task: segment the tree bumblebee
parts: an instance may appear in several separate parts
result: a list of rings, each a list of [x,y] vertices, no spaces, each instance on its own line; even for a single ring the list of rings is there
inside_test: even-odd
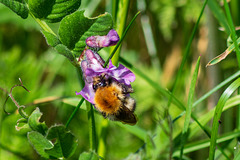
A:
[[[124,123],[132,125],[136,125],[137,119],[134,113],[135,107],[136,107],[136,103],[134,99],[129,96],[130,93],[133,93],[133,88],[129,87],[122,83],[118,82],[111,77],[107,77],[107,75],[103,74],[102,75],[94,77],[93,80],[93,90],[95,91],[94,102],[96,108],[105,118],[109,118],[111,120],[120,121]]]

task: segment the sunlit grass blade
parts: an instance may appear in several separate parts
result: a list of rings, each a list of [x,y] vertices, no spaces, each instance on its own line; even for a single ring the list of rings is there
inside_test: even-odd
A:
[[[240,95],[238,95],[228,99],[224,107],[223,108],[222,112],[227,111],[227,110],[232,108],[235,107],[235,106],[240,104]],[[213,109],[209,111],[205,114],[198,118],[199,122],[203,125],[205,125],[213,118],[215,110],[215,108],[213,108]],[[195,122],[193,122],[190,126],[190,128],[191,132],[189,136],[190,138],[197,134],[200,130],[200,129],[197,123]]]
[[[203,140],[195,142],[188,144],[186,144],[184,148],[184,152],[183,153],[185,154],[200,150],[204,148],[206,148],[210,146],[210,139],[206,139],[208,140]],[[223,135],[217,139],[217,143],[221,143],[238,137],[239,135],[240,137],[240,132],[238,131],[234,131],[236,132],[231,132]],[[176,150],[173,154],[174,157],[180,155],[180,150]]]
[[[235,156],[234,159],[235,160],[239,160],[240,158],[240,149]]]
[[[120,123],[115,123],[125,129],[130,133],[131,133],[139,138],[144,141],[147,135],[147,132],[143,129],[135,125],[136,126],[125,125],[119,122]]]
[[[240,78],[239,78],[233,82],[224,92],[221,96],[217,104],[214,114],[212,129],[211,136],[210,147],[209,156],[209,160],[214,160],[216,144],[217,137],[219,124],[220,117],[221,119],[222,110],[226,102],[232,94],[240,85]]]
[[[117,44],[109,56],[104,65],[105,68],[108,64],[110,60],[114,55],[121,44],[127,33],[130,28],[137,17],[140,13],[140,12],[141,11],[137,12],[131,21],[126,28],[123,34],[122,35],[122,36]],[[115,61],[117,60],[114,61],[113,60],[113,64],[116,65],[119,63]],[[116,59],[118,60],[119,58]]]
[[[193,104],[193,100],[195,89],[196,84],[198,75],[199,68],[200,62],[200,57],[199,57],[194,71],[190,86],[188,98],[188,103],[186,109],[186,113],[185,118],[184,125],[182,133],[181,144],[181,150],[180,159],[182,159],[183,152],[184,146],[187,140],[188,134],[187,135],[188,131],[189,125],[191,117],[192,106]]]
[[[124,36],[124,31],[127,20],[128,15],[128,11],[130,2],[130,0],[118,0],[118,7],[116,21],[116,30],[118,33],[121,39],[122,39],[122,36]],[[114,65],[118,66],[118,65],[120,54],[121,47],[120,47],[115,51],[113,51],[117,53],[111,58],[113,62]],[[118,44],[121,45],[121,43]],[[114,49],[115,50],[116,46]]]
[[[183,110],[185,110],[186,109],[184,105],[175,97],[171,94],[172,93],[164,89],[157,83],[153,81],[147,76],[139,70],[133,67],[131,64],[121,57],[120,56],[120,61],[133,71],[133,72],[137,74],[145,80],[155,89],[156,89],[156,91],[162,95],[167,97],[168,98],[172,97],[173,103],[178,107]],[[199,126],[210,139],[210,134],[208,132],[204,127],[198,120],[196,116],[192,113],[191,116],[193,119]],[[225,156],[227,155],[221,150],[222,154]]]
[[[239,68],[240,68],[240,50],[238,45],[239,45],[238,41],[237,40],[237,36],[234,25],[231,14],[229,7],[226,0],[224,0],[224,6],[226,13],[227,17],[231,32],[231,36],[233,43],[235,47],[236,54]],[[237,115],[237,128],[240,129],[240,106],[238,106]],[[238,95],[240,91],[238,88]]]
[[[145,74],[138,69],[136,68],[130,63],[126,60],[124,58],[120,57],[120,62],[121,62],[126,66],[129,68],[135,73],[141,77],[148,83],[159,93],[162,95],[167,97],[168,98],[172,97],[173,101],[174,104],[179,108],[183,110],[185,110],[185,106],[174,96],[171,93],[171,92],[165,89],[164,89],[157,83],[152,80]]]
[[[186,48],[185,48],[183,56],[180,67],[179,67],[176,78],[174,82],[173,88],[172,90],[172,94],[174,95],[179,79],[182,75],[182,71],[184,66],[186,62],[188,57],[189,57],[190,49],[192,42],[194,37],[197,32],[197,29],[202,16],[205,8],[208,1],[209,0],[205,0],[200,13],[196,23],[194,27],[188,42]],[[168,105],[169,107],[172,102],[172,98],[170,98],[168,102]]]
[[[237,40],[237,36],[233,22],[230,10],[226,0],[224,0],[224,7],[226,12],[228,23],[230,27],[232,40],[235,47],[235,50],[237,54],[237,58],[239,66],[240,69],[240,53],[239,46],[238,48],[239,42]]]
[[[209,1],[208,2],[208,6],[214,15],[217,19],[218,21],[222,26],[227,34],[228,36],[230,33],[230,28],[229,28],[227,20],[225,15],[224,14],[223,10],[221,8],[217,3],[215,0],[211,0]]]
[[[197,106],[198,104],[202,102],[210,96],[215,92],[217,91],[231,81],[240,76],[240,71],[237,71],[236,73],[229,77],[225,80],[212,89],[197,100],[194,102],[193,107],[193,108]],[[185,113],[185,111],[182,112],[182,113],[178,115],[174,120],[173,118],[173,122],[174,122],[184,115]]]

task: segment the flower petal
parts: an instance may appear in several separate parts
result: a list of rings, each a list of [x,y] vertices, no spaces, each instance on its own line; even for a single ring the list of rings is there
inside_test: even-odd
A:
[[[109,46],[112,46],[117,44],[120,39],[118,34],[113,28],[112,31],[111,29],[107,35],[108,38],[109,36],[109,42],[110,40]]]
[[[132,72],[127,68],[125,67],[121,64],[120,63],[118,68],[113,65],[110,59],[109,66],[109,74],[113,77],[120,82],[120,80],[122,84],[123,83],[126,85],[130,85],[130,81],[131,82],[135,81],[135,77],[136,78],[133,72]]]
[[[79,92],[76,92],[76,95],[81,95],[88,101],[93,104],[94,103],[94,99],[95,93],[92,87],[91,82],[90,84],[86,83],[85,84],[85,85],[83,89]]]
[[[108,34],[105,36],[91,36],[86,39],[86,42],[87,46],[94,48],[101,48],[110,46],[115,45],[116,45],[119,40],[119,37],[117,33],[113,28],[112,30],[110,30]]]

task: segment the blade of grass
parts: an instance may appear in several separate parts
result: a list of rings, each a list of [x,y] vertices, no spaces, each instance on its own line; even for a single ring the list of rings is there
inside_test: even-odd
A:
[[[239,67],[240,69],[240,52],[239,47],[237,41],[237,36],[233,22],[229,7],[226,0],[224,0],[224,7],[226,12],[228,23],[230,27],[232,37],[233,43],[235,47],[235,50],[237,54],[237,58]]]
[[[226,17],[223,11],[220,6],[219,6],[215,0],[212,0],[208,1],[208,6],[213,13],[213,14],[217,19],[218,21],[225,30],[225,31],[227,34],[228,36],[230,33],[230,31]]]
[[[119,0],[118,6],[118,10],[116,22],[116,28],[117,26],[116,30],[118,33],[120,37],[122,37],[124,33],[124,29],[126,24],[128,12],[129,5],[130,1],[128,0]],[[117,49],[116,53],[112,58],[113,63],[118,64],[115,66],[118,66],[119,57],[120,55],[120,51],[121,47],[118,49]]]
[[[240,158],[240,149],[234,157],[234,160],[239,160]]]
[[[130,133],[131,133],[139,138],[144,141],[147,135],[147,132],[143,129],[135,125],[136,126],[125,125],[119,122],[120,123],[115,123],[125,129]]]
[[[99,138],[100,139],[99,144],[98,152],[101,157],[104,157],[106,148],[106,143],[105,145],[107,130],[108,123],[104,121],[107,121],[105,120],[104,119],[103,122],[100,127],[101,127],[101,134]],[[120,46],[128,31],[137,17],[140,13],[141,12],[136,13],[135,15],[124,31],[124,32],[121,37],[121,38],[115,47],[106,61],[104,65],[105,68],[108,64],[111,58],[113,58],[113,57],[117,50]],[[118,64],[118,59],[120,58],[116,58],[113,62],[113,65],[117,66]],[[123,28],[125,27],[125,24],[120,26]],[[126,10],[125,10],[126,12],[128,11]],[[122,28],[121,30],[123,30]],[[127,13],[126,14],[127,16]]]
[[[240,85],[240,78],[239,78],[233,82],[224,92],[221,96],[217,104],[214,114],[212,129],[211,136],[210,147],[209,156],[209,160],[214,160],[215,152],[216,142],[218,130],[219,124],[218,119],[219,121],[221,116],[222,110],[226,102],[232,94]]]
[[[126,60],[124,58],[120,57],[120,59],[119,59],[121,63],[122,63],[133,71],[133,72],[141,77],[148,83],[159,93],[164,96],[168,98],[172,97],[174,104],[179,108],[183,110],[185,110],[185,106],[174,96],[173,96],[171,92],[165,89],[164,89],[157,83],[152,80],[145,74],[138,69],[136,68],[130,63]]]
[[[194,102],[193,107],[194,108],[200,103],[202,102],[210,96],[215,92],[217,91],[221,88],[227,84],[231,81],[240,76],[240,71],[237,71],[236,73],[229,77],[225,80],[212,89],[201,97],[196,101]],[[173,118],[173,123],[181,117],[187,112],[183,111],[182,113],[178,115],[174,120]]]
[[[135,73],[137,74],[149,83],[159,94],[164,96],[168,98],[170,98],[171,97],[174,104],[179,108],[183,110],[185,110],[186,109],[184,105],[173,95],[172,94],[172,93],[167,90],[163,89],[160,85],[152,80],[147,76],[139,70],[136,68],[131,64],[127,61],[121,57],[119,59],[123,64],[129,68]],[[196,122],[208,137],[210,138],[210,134],[208,132],[204,127],[198,120],[196,116],[192,113],[191,114],[192,119]],[[223,155],[228,159],[228,158],[221,148],[219,147]]]
[[[183,153],[185,154],[200,150],[201,149],[206,148],[210,146],[210,140],[208,139],[204,140],[203,140],[191,143],[186,145],[184,149],[184,152]],[[240,132],[238,131],[233,131],[235,132],[231,132],[223,135],[217,139],[217,143],[221,143],[235,138],[239,136],[240,136]],[[176,150],[173,154],[173,156],[179,156],[181,151],[180,150]]]
[[[235,52],[236,50],[238,65],[240,69],[240,51],[237,40],[237,36],[233,22],[230,10],[228,5],[226,1],[227,0],[224,0],[224,6],[226,13],[227,17],[231,32],[233,43],[235,47]],[[237,117],[237,128],[240,129],[240,106],[238,106]],[[238,95],[240,91],[238,89]]]
[[[179,79],[181,76],[182,71],[184,66],[186,62],[188,57],[189,57],[190,49],[193,39],[197,31],[198,26],[201,18],[203,14],[205,8],[208,1],[209,0],[205,0],[202,8],[196,23],[194,27],[189,40],[183,55],[183,58],[181,62],[180,68],[178,70],[176,78],[174,82],[173,88],[172,90],[172,94],[174,95]],[[170,98],[168,102],[168,108],[172,102],[172,98]]]
[[[188,130],[191,117],[191,113],[193,104],[193,100],[195,89],[196,84],[198,75],[199,68],[200,62],[200,56],[197,61],[197,62],[193,75],[190,86],[188,98],[188,103],[186,109],[186,114],[184,123],[183,132],[182,130],[181,146],[180,159],[182,159],[183,152],[185,143],[186,143],[188,135]]]
[[[107,66],[111,58],[113,57],[117,50],[120,45],[125,37],[128,31],[137,17],[140,13],[140,12],[141,11],[137,12],[131,21],[126,28],[123,34],[122,35],[122,36],[117,44],[109,56],[104,65],[104,68]],[[119,63],[115,61],[117,60],[113,61],[113,64],[116,65]]]
[[[229,99],[228,99],[224,107],[222,112],[223,112],[235,106],[240,104],[240,95],[238,95],[233,97]],[[202,125],[206,125],[212,118],[214,116],[215,108],[217,107],[214,108],[206,113],[207,114],[202,115],[199,119],[199,121]],[[195,123],[197,122],[193,122],[190,126],[191,133],[190,133],[189,137],[191,137],[195,135],[199,132],[199,128],[197,124]]]

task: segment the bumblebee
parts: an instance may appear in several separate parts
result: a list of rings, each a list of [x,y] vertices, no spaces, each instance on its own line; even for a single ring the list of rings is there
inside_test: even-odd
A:
[[[102,75],[94,77],[93,82],[93,90],[95,91],[94,104],[96,108],[105,118],[109,118],[110,120],[119,121],[126,124],[135,125],[137,121],[134,111],[136,106],[136,101],[128,95],[133,92],[133,88],[129,87],[122,83],[118,82],[111,77],[107,77],[107,75],[103,74]]]

